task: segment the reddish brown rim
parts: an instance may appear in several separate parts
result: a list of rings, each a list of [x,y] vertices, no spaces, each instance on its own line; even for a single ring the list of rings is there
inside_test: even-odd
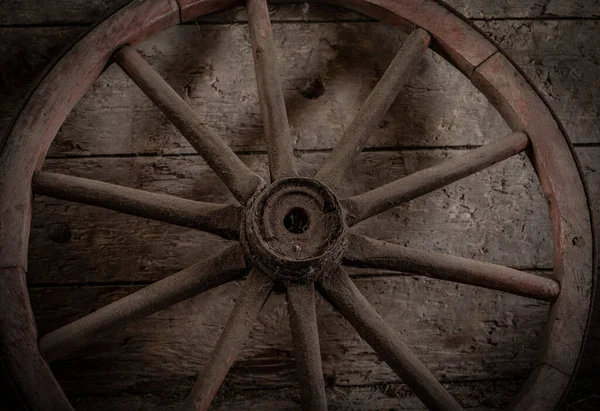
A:
[[[526,132],[532,143],[530,156],[549,204],[554,236],[554,272],[561,285],[561,293],[552,306],[545,339],[537,366],[513,404],[514,409],[533,410],[552,409],[560,402],[575,372],[584,342],[592,300],[594,283],[594,257],[593,230],[584,185],[566,137],[544,101],[503,53],[480,33],[446,8],[431,0],[327,0],[314,2],[342,6],[395,25],[406,33],[419,26],[430,33],[433,39],[431,47],[453,64],[490,100],[513,130]],[[67,115],[107,65],[113,53],[122,45],[137,43],[175,24],[235,5],[237,0],[149,0],[134,2],[107,19],[71,48],[39,84],[15,122],[0,153],[0,221],[3,241],[0,245],[0,261],[3,296],[0,307],[5,314],[1,318],[2,359],[24,403],[32,409],[43,409],[42,404],[56,404],[55,409],[72,409],[37,348],[37,335],[30,306],[25,278],[31,209],[31,181],[34,171],[39,168],[52,141]]]

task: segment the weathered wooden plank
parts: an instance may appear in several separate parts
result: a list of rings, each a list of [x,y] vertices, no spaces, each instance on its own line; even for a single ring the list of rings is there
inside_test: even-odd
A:
[[[555,248],[554,271],[557,279],[561,284],[561,292],[553,306],[542,355],[539,360],[571,376],[576,370],[587,327],[595,284],[594,251],[591,216],[582,181],[573,156],[563,134],[553,119],[550,112],[527,82],[503,55],[497,53],[478,68],[472,78],[474,84],[489,95],[495,106],[507,119],[513,129],[521,129],[529,135],[533,146],[531,157],[541,177],[541,185],[551,207]],[[566,386],[559,380],[531,380],[531,396],[538,396],[546,390],[561,392]]]
[[[283,78],[284,93],[296,149],[322,149],[334,146],[402,43],[403,36],[380,24],[366,23],[343,23],[318,25],[296,24],[274,25],[275,40]],[[262,125],[247,31],[244,25],[224,26],[175,27],[141,46],[140,50],[165,78],[195,109],[206,123],[217,130],[236,151],[265,150],[262,134]],[[481,94],[459,73],[440,57],[427,51],[419,74],[400,95],[370,141],[370,146],[382,147],[480,145],[509,132],[502,120]],[[592,88],[585,86],[599,80],[599,54],[594,32],[600,22],[590,21],[580,23],[587,29],[576,32],[578,26],[570,22],[520,22],[494,21],[494,32],[504,33],[506,38],[517,38],[511,52],[541,88],[549,90],[552,104],[566,124],[573,143],[597,142],[598,117],[594,114],[600,109]],[[67,155],[142,153],[190,153],[194,151],[152,104],[117,67],[111,67],[95,84],[65,123],[51,150],[52,156]],[[528,24],[532,27],[523,38],[514,36],[514,24]],[[574,41],[562,44],[561,53],[556,53],[553,38],[563,34]],[[544,35],[531,36],[532,31],[542,31]],[[583,48],[587,51],[585,55],[575,50]],[[531,50],[537,51],[533,60],[530,56]]]
[[[211,167],[228,187],[238,201],[246,205],[254,193],[259,187],[264,186],[264,181],[245,166],[222,138],[210,128],[206,126],[193,110],[148,63],[132,46],[123,46],[113,57],[120,67],[136,84],[143,92],[161,111]]]
[[[523,156],[512,158],[485,171],[389,211],[354,228],[354,232],[407,246],[483,260],[518,268],[550,268],[552,259],[551,229],[546,205],[538,189],[538,183],[528,162]],[[112,211],[35,196],[30,248],[30,268],[28,276],[30,283],[53,283],[157,280],[225,247],[225,241],[199,232],[118,214]],[[45,171],[60,169],[63,173],[102,180],[136,188],[217,203],[231,202],[232,198],[222,183],[197,156],[179,157],[95,158],[46,161]],[[448,152],[433,150],[397,152],[368,152],[360,155],[340,194],[345,196],[370,189],[433,164],[450,155],[461,154],[461,149]],[[328,153],[306,153],[298,158],[298,168],[301,175],[312,176]],[[251,168],[263,175],[267,174],[266,155],[241,157]]]
[[[422,57],[428,49],[431,39],[431,34],[420,28],[416,28],[404,42],[402,46],[366,99],[361,106],[358,112],[352,121],[344,131],[343,135],[315,177],[336,192],[348,169],[352,168],[355,157],[362,151],[371,136],[376,132],[391,106],[406,83],[413,78],[419,68]]]
[[[2,14],[0,18],[0,25],[33,24],[55,24],[68,23],[89,24],[100,20],[129,2],[131,0],[95,0],[84,2],[77,0],[61,0],[48,3],[37,0],[6,0],[4,4],[11,12]],[[557,0],[544,1],[532,0],[527,1],[517,0],[503,0],[492,2],[485,0],[448,0],[444,2],[470,18],[483,19],[488,18],[539,18],[598,17],[600,13],[600,7],[595,0],[575,0],[571,1]],[[361,19],[359,15],[336,8],[318,5],[311,5],[300,4],[271,7],[271,11],[275,20],[307,20],[324,19],[328,20],[351,19]],[[219,12],[204,19],[219,21],[238,21],[247,19],[242,7],[237,7],[231,12]]]
[[[442,382],[510,377],[528,372],[532,367],[549,308],[549,304],[507,294],[424,278],[399,276],[355,279],[357,286],[390,326],[401,335],[406,344]],[[133,391],[140,395],[189,389],[211,352],[232,308],[241,283],[230,283],[134,323],[98,340],[67,359],[54,362],[52,368],[69,395],[96,395],[102,392],[107,397]],[[280,294],[272,297],[264,308],[241,353],[225,381],[225,390],[237,390],[254,388],[295,386],[295,363],[284,295]],[[325,381],[340,386],[377,384],[398,381],[397,377],[328,303],[318,297],[317,312]],[[97,286],[93,287],[71,287],[33,288],[30,292],[41,334],[139,288],[134,286]]]
[[[381,360],[385,361],[403,382],[411,388],[428,409],[444,411],[461,411],[462,407],[443,386],[441,382],[402,340],[402,336],[394,330],[370,303],[344,270],[339,268],[318,282],[317,287],[320,293],[353,327],[365,342],[373,348]]]
[[[281,68],[284,95],[296,150],[332,148],[348,126],[400,47],[404,36],[382,24],[364,23],[345,23],[341,24],[289,24],[273,26],[276,51]],[[265,150],[261,114],[256,90],[248,30],[245,25],[182,26],[170,29],[139,48],[153,66],[192,106],[204,121],[213,128],[237,151]],[[369,146],[434,146],[480,144],[505,135],[509,131],[497,113],[467,79],[439,56],[428,50],[423,60],[417,77],[411,80],[395,102],[370,141]],[[192,153],[193,149],[153,105],[117,67],[110,67],[76,107],[63,126],[50,152],[51,156],[66,155],[142,153]]]
[[[353,410],[369,411],[392,410],[423,410],[423,405],[401,384],[383,384],[369,387],[335,387],[328,390],[329,409],[342,411]],[[226,392],[219,395],[213,406],[215,410],[223,411],[234,410],[275,411],[300,409],[299,403],[300,399],[296,390],[288,388],[271,390],[256,390],[240,392]],[[522,381],[519,377],[512,379],[448,384],[449,391],[464,404],[466,409],[505,409]],[[80,411],[121,411],[143,409],[149,411],[178,411],[179,403],[176,396],[159,396],[150,394],[139,397],[134,394],[123,394],[113,399],[108,399],[104,396],[82,397],[72,398]],[[600,376],[583,378],[577,381],[571,390],[566,403],[560,411],[585,411],[594,410],[597,402],[596,388],[600,381]]]
[[[329,411],[344,411],[355,410],[366,411],[399,410],[420,411],[425,410],[421,402],[402,384],[384,384],[370,387],[333,387],[327,390]],[[220,411],[237,410],[271,411],[292,410],[300,410],[300,400],[298,392],[293,387],[267,390],[252,390],[241,392],[225,392],[218,396],[212,409]],[[503,380],[447,384],[449,391],[465,405],[465,409],[502,409],[507,406],[521,379]],[[142,409],[149,411],[173,411],[180,409],[177,395],[163,397],[148,395],[141,397],[130,394],[124,394],[112,399],[100,396],[72,398],[80,410],[104,411]]]
[[[369,23],[321,25],[275,25],[275,32],[293,130],[299,149],[330,148],[347,126],[400,45],[402,37],[398,34],[391,35],[385,26]],[[172,29],[145,44],[140,49],[182,95],[186,95],[208,124],[218,129],[236,150],[264,150],[259,107],[255,87],[246,26],[187,26]],[[587,143],[597,141],[598,117],[594,114],[600,109],[592,87],[585,86],[599,81],[599,47],[594,39],[598,21],[513,22],[497,21],[480,25],[507,49],[547,95],[575,143]],[[481,144],[501,136],[507,130],[502,121],[480,94],[457,71],[429,51],[423,71],[396,102],[371,142],[372,146],[404,146]],[[192,152],[192,148],[117,67],[112,67],[93,87],[66,122],[55,143],[50,155],[70,155],[159,152],[166,153]],[[1,29],[3,51],[0,66],[6,94],[15,97],[2,100],[0,128],[7,128],[19,105],[13,102],[24,94],[31,81],[63,46],[82,28],[63,28]],[[172,64],[188,55],[198,56],[184,64]],[[373,41],[361,42],[355,51],[357,38],[369,38]],[[315,100],[304,98],[319,95],[322,85],[325,93]],[[205,50],[201,56],[195,51],[199,49]]]
[[[600,44],[597,40],[600,24],[598,20],[575,20],[571,21],[506,21],[476,22],[476,25],[489,35],[499,44],[525,73],[544,96],[566,129],[568,135],[573,143],[600,143],[600,136],[598,132],[600,128],[600,101],[595,85],[600,83]],[[595,3],[600,7],[600,2]]]
[[[537,0],[530,0],[526,1],[518,0],[502,0],[498,1],[480,0],[446,0],[445,3],[456,9],[456,10],[470,18],[481,19],[539,18],[570,17],[596,17],[600,16],[600,4],[594,0],[547,0],[543,1]]]

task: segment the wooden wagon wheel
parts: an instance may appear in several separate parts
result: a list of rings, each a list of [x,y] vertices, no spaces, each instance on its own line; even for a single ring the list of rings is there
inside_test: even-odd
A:
[[[2,240],[0,247],[0,335],[2,362],[26,407],[36,410],[67,410],[72,408],[46,364],[92,341],[98,334],[150,314],[216,286],[249,275],[213,353],[184,406],[188,409],[207,410],[275,283],[285,284],[304,409],[323,410],[327,408],[319,348],[314,299],[315,288],[335,307],[430,409],[457,410],[462,408],[386,324],[357,289],[341,266],[356,265],[420,274],[552,302],[546,335],[536,367],[512,405],[516,410],[552,409],[559,403],[574,374],[582,348],[593,294],[593,239],[589,210],[582,181],[565,136],[545,103],[504,54],[466,22],[432,0],[327,0],[323,2],[346,7],[395,25],[410,35],[315,178],[300,178],[295,168],[292,146],[273,45],[266,0],[246,0],[246,4],[270,166],[271,184],[252,172],[135,51],[132,45],[173,25],[237,4],[232,0],[151,0],[134,2],[103,22],[73,47],[43,79],[20,114],[0,152],[0,217]],[[102,207],[205,231],[241,241],[221,254],[183,270],[38,339],[25,281],[32,192]],[[526,150],[538,175],[550,207],[555,247],[554,279],[536,276],[506,267],[402,247],[348,233],[348,228],[370,217],[474,173]],[[115,61],[175,125],[230,189],[241,206],[204,203],[40,171],[46,152],[66,116],[111,60]],[[453,159],[359,195],[339,200],[335,194],[344,174],[415,69],[417,61],[428,47],[443,55],[491,101],[513,130],[512,134]]]

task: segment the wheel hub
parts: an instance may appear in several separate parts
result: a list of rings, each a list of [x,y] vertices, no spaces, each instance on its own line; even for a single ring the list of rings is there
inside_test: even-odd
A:
[[[242,241],[249,257],[274,279],[285,283],[313,281],[323,274],[330,265],[339,262],[345,248],[347,227],[343,208],[335,195],[328,187],[316,180],[307,178],[285,178],[273,183],[257,195],[255,199],[248,206],[241,230]]]

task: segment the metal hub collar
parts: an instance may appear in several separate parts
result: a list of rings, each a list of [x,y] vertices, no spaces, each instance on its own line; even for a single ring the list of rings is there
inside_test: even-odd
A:
[[[307,178],[287,178],[276,181],[261,192],[248,206],[241,230],[242,241],[249,257],[274,279],[283,283],[314,281],[325,272],[327,267],[339,262],[345,249],[347,228],[343,208],[335,195],[328,187],[316,180]]]

